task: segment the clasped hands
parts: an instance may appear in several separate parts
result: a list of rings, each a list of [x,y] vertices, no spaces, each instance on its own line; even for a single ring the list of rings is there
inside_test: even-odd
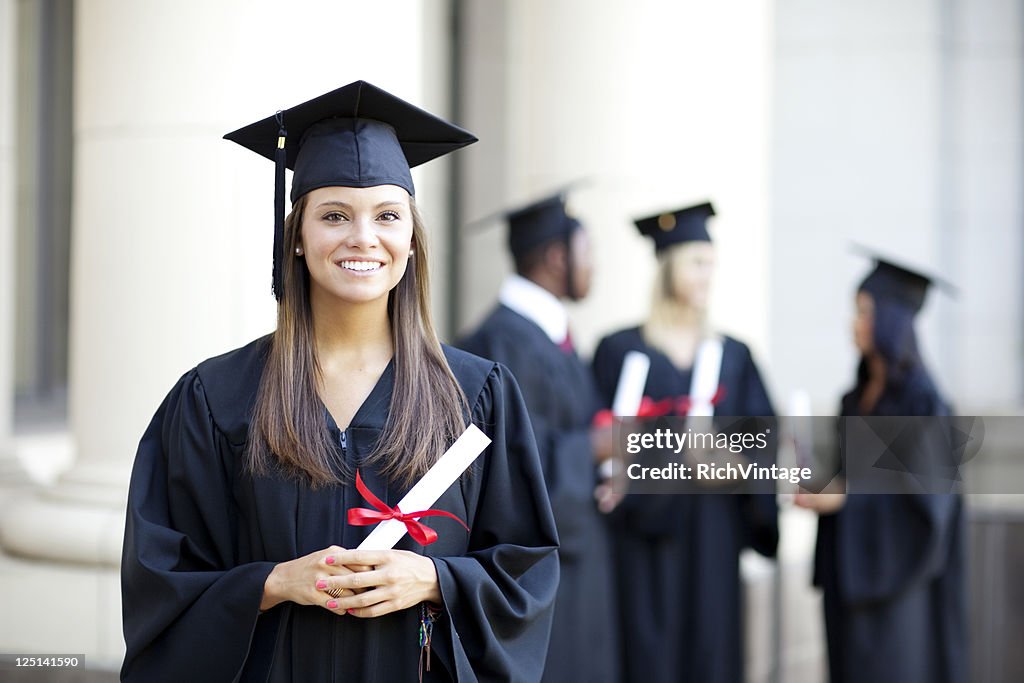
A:
[[[422,602],[442,603],[435,564],[428,558],[406,550],[388,550],[378,551],[345,549],[336,545],[299,558],[276,565],[266,579],[260,610],[265,611],[286,600],[302,605],[319,605],[339,615],[347,614],[364,618],[375,617],[408,608]]]

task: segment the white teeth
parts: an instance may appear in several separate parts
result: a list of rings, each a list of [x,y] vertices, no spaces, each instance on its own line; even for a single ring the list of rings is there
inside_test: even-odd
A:
[[[349,260],[347,261],[342,261],[340,265],[344,268],[355,271],[367,271],[376,270],[382,267],[381,262],[371,261],[357,261]]]

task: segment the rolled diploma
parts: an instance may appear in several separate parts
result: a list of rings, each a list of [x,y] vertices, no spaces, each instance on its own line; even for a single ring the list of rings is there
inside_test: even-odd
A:
[[[612,412],[615,417],[625,417],[636,416],[642,401],[650,366],[650,358],[644,353],[637,351],[629,351],[624,357],[617,385],[612,407]],[[611,477],[613,472],[612,460],[605,460],[599,468],[599,475],[606,479]]]
[[[791,420],[789,433],[792,439],[796,467],[812,467],[811,449],[813,442],[813,433],[811,420],[801,416],[812,416],[811,398],[806,390],[798,389],[790,396],[789,415],[798,418]]]
[[[629,351],[624,358],[612,407],[613,414],[617,417],[636,416],[641,404],[650,366],[650,359],[646,354],[636,351]]]
[[[398,508],[404,513],[426,510],[432,506],[476,459],[492,441],[475,424],[471,424],[463,433],[398,503]],[[390,519],[379,523],[359,545],[358,550],[383,550],[393,548],[407,532],[405,524],[397,520]]]

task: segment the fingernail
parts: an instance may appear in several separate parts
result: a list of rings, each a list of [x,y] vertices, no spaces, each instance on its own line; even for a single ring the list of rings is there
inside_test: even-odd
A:
[[[348,609],[347,612],[349,615],[354,614],[355,610],[353,609]]]
[[[333,565],[336,559],[332,556],[328,556],[325,561],[325,563],[329,565]]]
[[[316,583],[316,588],[321,590],[325,588],[326,588],[327,584],[325,580],[318,580]]]
[[[333,600],[331,600],[327,602],[327,607],[331,609],[336,609],[338,605],[337,601]]]

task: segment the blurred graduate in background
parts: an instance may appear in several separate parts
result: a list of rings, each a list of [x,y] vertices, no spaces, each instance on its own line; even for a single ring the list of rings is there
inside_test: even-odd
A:
[[[622,625],[625,680],[647,683],[741,683],[744,654],[739,553],[747,545],[767,556],[774,556],[778,539],[777,510],[773,493],[762,495],[713,493],[710,488],[691,495],[625,495],[611,514]],[[606,403],[611,406],[626,353],[637,350],[651,360],[643,395],[666,415],[771,416],[775,413],[749,349],[741,341],[712,333],[707,326],[708,300],[715,255],[706,222],[715,212],[709,202],[635,221],[639,231],[654,242],[658,264],[650,316],[642,326],[627,328],[603,338],[594,356],[595,377]],[[757,459],[766,465],[775,459],[773,449]]]
[[[611,428],[595,429],[590,424],[601,403],[589,369],[578,357],[572,343],[567,312],[562,302],[583,300],[591,287],[592,263],[588,230],[566,212],[565,191],[507,213],[508,245],[517,271],[502,284],[497,305],[476,331],[459,343],[460,348],[508,366],[519,382],[533,426],[558,531],[561,574],[544,680],[554,683],[570,680],[593,681],[619,681],[616,641],[617,624],[606,519],[598,512],[594,497],[598,465],[612,454]]]
[[[823,589],[831,683],[852,683],[858,681],[899,681],[909,683],[959,683],[967,680],[965,529],[962,497],[954,494],[917,493],[860,495],[829,492],[815,494],[800,492],[794,502],[819,513],[814,582]],[[951,413],[922,361],[913,325],[933,279],[878,257],[875,267],[857,289],[853,337],[861,356],[853,389],[841,399],[841,416],[946,416]]]

